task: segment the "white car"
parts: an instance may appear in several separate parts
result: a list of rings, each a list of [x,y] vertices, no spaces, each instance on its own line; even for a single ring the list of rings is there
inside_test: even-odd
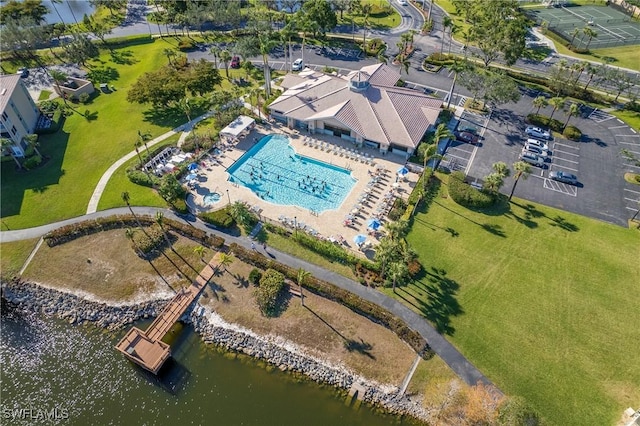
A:
[[[304,70],[304,63],[302,59],[300,58],[299,58],[295,60],[292,65],[292,70],[295,71],[301,71],[303,68]]]
[[[519,157],[519,159],[532,165],[539,167],[544,167],[545,162],[543,158],[535,154],[527,152],[522,152]]]
[[[525,146],[534,146],[547,151],[549,150],[549,146],[545,143],[542,141],[535,139],[530,138],[526,140]]]
[[[540,148],[533,146],[529,145],[525,145],[525,146],[522,150],[523,153],[527,152],[530,153],[537,155],[543,158],[544,159],[548,158],[549,154],[549,152]]]
[[[541,128],[532,126],[528,126],[525,130],[525,133],[530,136],[533,136],[534,138],[547,139],[547,140],[551,138],[551,134],[547,131]]]
[[[407,0],[398,0],[398,4],[402,6],[407,6],[408,4]]]

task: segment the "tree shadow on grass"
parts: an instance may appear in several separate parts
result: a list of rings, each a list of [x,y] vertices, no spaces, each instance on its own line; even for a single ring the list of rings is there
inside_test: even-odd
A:
[[[459,284],[446,276],[446,271],[432,267],[430,271],[426,271],[426,280],[416,281],[412,284],[415,288],[413,290],[417,295],[408,291],[410,287],[406,288],[402,287],[398,288],[412,298],[415,302],[410,301],[399,293],[400,297],[418,309],[431,323],[435,325],[437,331],[442,334],[453,335],[455,330],[451,325],[451,317],[460,315],[465,313],[456,298],[456,294],[459,289]]]
[[[524,204],[524,205],[513,202],[513,204],[525,210],[524,219],[511,212],[510,213],[515,219],[529,227],[533,227],[537,226],[537,223],[531,221],[531,218],[548,218],[551,222],[550,226],[558,227],[570,232],[575,232],[579,230],[579,227],[574,224],[567,221],[564,217],[557,215],[553,218],[548,217],[545,213],[538,210],[531,204]],[[535,223],[535,226],[529,226],[529,222]]]
[[[436,204],[449,211],[461,217],[478,226],[482,229],[494,235],[504,238],[506,238],[506,235],[502,228],[499,224],[480,223],[442,204],[435,200],[435,204]],[[503,207],[500,207],[500,213],[494,212],[495,215],[504,215]],[[479,212],[485,213],[485,211],[483,210]]]
[[[552,221],[551,226],[558,227],[564,230],[571,232],[575,232],[579,230],[579,227],[572,223],[568,222],[565,218],[558,215],[555,217],[549,219]]]
[[[132,50],[113,50],[109,53],[111,53],[111,60],[115,63],[121,65],[131,65],[137,63],[138,61],[134,56]]]
[[[343,345],[346,350],[350,352],[357,352],[361,354],[366,356],[371,359],[377,359],[369,352],[374,348],[370,343],[366,342],[361,338],[358,340],[348,338],[342,334],[335,328],[330,324],[323,318],[306,305],[305,304],[305,308],[328,327],[341,338],[343,339]]]

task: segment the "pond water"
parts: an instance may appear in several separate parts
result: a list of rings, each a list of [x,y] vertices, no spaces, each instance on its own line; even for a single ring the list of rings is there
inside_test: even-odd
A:
[[[264,366],[252,359],[223,353],[211,345],[205,345],[189,326],[177,331],[172,342],[173,355],[166,373],[159,379],[135,366],[113,348],[125,330],[114,333],[86,325],[76,326],[54,319],[18,313],[5,306],[2,313],[0,351],[2,400],[0,405],[3,424],[123,425],[128,424],[166,425],[187,424],[254,425],[374,425],[406,424],[401,418],[381,414],[365,405],[349,404],[342,393]],[[21,420],[9,417],[18,409],[30,409],[31,416],[39,414],[42,418]],[[59,421],[43,420],[46,414],[58,417]]]

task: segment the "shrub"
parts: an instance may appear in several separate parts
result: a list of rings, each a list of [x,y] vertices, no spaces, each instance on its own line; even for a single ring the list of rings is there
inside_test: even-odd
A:
[[[187,51],[192,50],[195,48],[195,44],[190,40],[185,39],[181,39],[179,43],[178,44],[178,49],[181,51]]]
[[[408,204],[404,199],[400,198],[396,198],[391,209],[388,214],[389,219],[395,221],[400,219],[404,213],[407,208]]]
[[[260,284],[259,283],[262,277],[262,274],[257,268],[253,268],[250,272],[250,273],[248,278],[250,283],[256,286]]]
[[[199,218],[205,222],[221,228],[229,228],[233,226],[235,222],[233,218],[226,209],[221,209],[215,211],[197,214]]]
[[[276,314],[278,306],[278,300],[284,285],[284,275],[281,273],[273,269],[268,269],[263,275],[259,281],[259,287],[254,292],[257,304],[263,315],[268,316],[272,316]]]
[[[563,133],[563,134],[567,139],[575,141],[579,141],[581,139],[582,133],[578,128],[572,125],[568,125],[565,129]]]
[[[353,265],[363,262],[362,259],[352,254],[340,246],[337,245],[326,240],[321,240],[311,236],[303,232],[298,232],[291,237],[299,244],[304,247],[309,249],[331,261],[337,261],[344,264]],[[367,262],[366,267],[372,270],[377,270],[378,268],[372,262]]]
[[[88,103],[91,97],[89,93],[83,92],[85,93],[81,93],[78,98],[79,101],[84,104]]]
[[[172,209],[178,213],[182,214],[186,214],[190,213],[190,211],[188,207],[184,198],[179,198],[177,199],[172,201],[170,205]]]
[[[549,120],[549,117],[543,115],[537,114],[531,114],[527,115],[526,120],[527,123],[537,126],[548,128],[557,132],[561,132],[563,128],[563,123],[558,120],[554,119]]]
[[[139,170],[132,169],[128,169],[126,173],[127,177],[132,183],[143,186],[149,187],[153,187],[157,180],[154,175],[149,175]]]
[[[495,199],[493,195],[478,190],[465,183],[465,176],[463,172],[455,171],[449,177],[449,184],[448,186],[449,194],[454,201],[462,206],[479,208],[488,207],[495,203]]]
[[[158,225],[153,225],[145,229],[145,232],[135,232],[132,239],[132,247],[139,253],[146,255],[159,248],[164,242],[164,237],[163,232]]]
[[[39,166],[42,162],[42,157],[38,155],[33,155],[25,160],[23,164],[23,167],[28,170],[34,169],[35,168]]]

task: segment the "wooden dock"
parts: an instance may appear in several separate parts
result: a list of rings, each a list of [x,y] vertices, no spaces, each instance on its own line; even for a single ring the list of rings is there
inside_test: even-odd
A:
[[[196,298],[216,272],[219,266],[219,251],[203,269],[191,286],[178,292],[148,328],[144,331],[134,327],[123,337],[116,347],[125,357],[156,375],[170,354],[170,346],[161,340]]]

